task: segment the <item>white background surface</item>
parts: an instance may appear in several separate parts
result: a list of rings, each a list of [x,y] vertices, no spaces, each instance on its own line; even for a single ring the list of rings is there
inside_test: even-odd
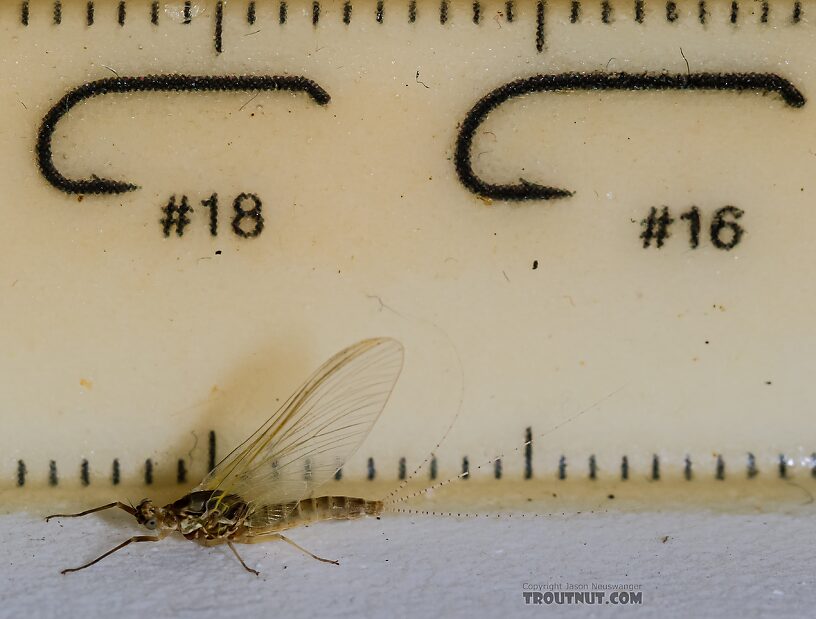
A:
[[[260,578],[244,572],[225,547],[206,549],[176,538],[129,548],[82,572],[61,577],[59,568],[79,566],[137,531],[124,514],[44,523],[38,515],[13,514],[0,517],[4,546],[0,584],[0,614],[9,617],[314,617],[511,617],[518,616],[811,617],[816,604],[813,506],[805,506],[796,514],[766,514],[608,513],[526,518],[522,520],[388,517],[343,523],[327,523],[290,532],[292,538],[315,553],[342,561],[339,567],[319,563],[280,543],[239,547],[248,564],[261,570]],[[643,585],[642,607],[525,607],[522,594],[523,583],[633,583]]]

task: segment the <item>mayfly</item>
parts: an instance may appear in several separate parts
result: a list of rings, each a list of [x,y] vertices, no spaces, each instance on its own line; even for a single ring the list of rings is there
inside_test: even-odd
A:
[[[78,517],[112,508],[119,508],[134,516],[139,524],[157,533],[132,537],[95,559],[79,567],[61,570],[63,574],[87,568],[132,543],[159,541],[174,532],[205,546],[227,544],[245,569],[257,575],[257,571],[247,566],[233,544],[277,540],[284,541],[317,560],[335,564],[339,562],[316,556],[282,534],[284,530],[321,520],[342,520],[379,515],[383,509],[383,502],[345,496],[316,496],[315,491],[324,482],[332,478],[365,439],[383,410],[402,369],[404,347],[394,339],[376,338],[361,341],[341,351],[326,362],[256,431],[218,464],[196,488],[175,502],[158,508],[147,498],[134,507],[118,501],[76,514],[57,514],[45,518]]]

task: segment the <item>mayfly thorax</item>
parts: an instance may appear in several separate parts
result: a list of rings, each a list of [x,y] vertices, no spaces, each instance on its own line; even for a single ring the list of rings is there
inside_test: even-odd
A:
[[[402,369],[404,347],[394,339],[376,338],[361,341],[339,352],[325,363],[263,425],[217,465],[194,490],[172,503],[159,508],[146,498],[135,506],[116,502],[75,514],[58,514],[47,517],[77,517],[112,508],[123,509],[154,534],[134,536],[90,562],[76,568],[64,569],[62,574],[84,569],[132,543],[159,541],[174,532],[203,545],[227,544],[245,569],[256,574],[239,556],[233,544],[278,540],[287,542],[317,560],[335,564],[339,562],[315,556],[282,534],[288,529],[321,520],[342,520],[379,515],[383,509],[383,502],[345,496],[316,496],[315,491],[324,482],[332,478],[365,439],[384,408]]]

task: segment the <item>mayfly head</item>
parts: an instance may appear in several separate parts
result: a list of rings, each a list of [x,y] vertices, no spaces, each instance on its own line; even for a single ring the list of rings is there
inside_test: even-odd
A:
[[[176,522],[176,517],[165,508],[155,507],[150,499],[143,499],[135,508],[134,515],[138,523],[149,530],[174,529]]]

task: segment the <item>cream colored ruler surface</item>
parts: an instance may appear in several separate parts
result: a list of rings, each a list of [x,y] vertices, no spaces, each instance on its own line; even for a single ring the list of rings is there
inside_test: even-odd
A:
[[[0,6],[0,248],[0,420],[0,485],[14,493],[50,484],[65,488],[123,483],[194,484],[216,460],[247,436],[328,356],[360,338],[391,335],[406,345],[405,372],[373,433],[342,473],[348,479],[394,480],[424,459],[458,417],[421,478],[454,474],[467,467],[486,480],[586,479],[643,485],[643,481],[791,482],[814,488],[816,248],[816,32],[809,2],[439,2],[371,1],[94,2],[33,0]],[[476,467],[502,453],[504,461]]]

